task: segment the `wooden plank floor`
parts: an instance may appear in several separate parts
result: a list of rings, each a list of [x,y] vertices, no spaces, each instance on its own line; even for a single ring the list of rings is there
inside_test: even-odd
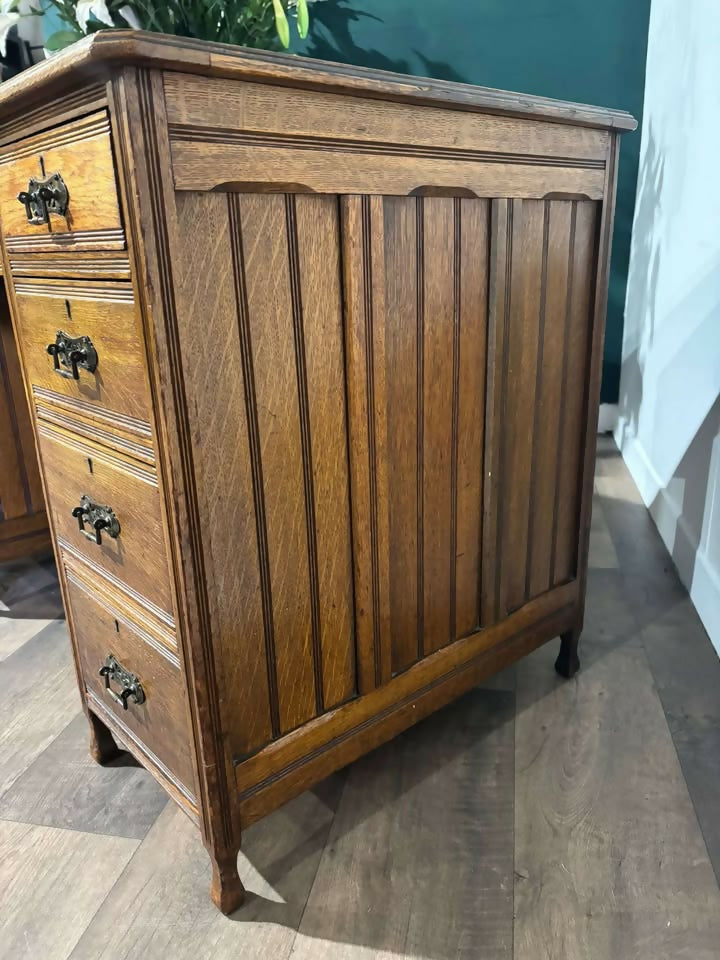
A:
[[[309,791],[246,832],[239,866],[250,897],[232,918],[221,917],[207,898],[211,868],[196,830],[143,770],[126,757],[104,769],[90,762],[53,568],[49,563],[0,567],[0,959],[90,960],[270,958],[274,960],[369,960],[375,958],[531,960],[720,960],[720,664],[613,444],[600,440],[592,530],[588,604],[579,675],[566,683],[551,668],[557,644],[552,643],[412,730]]]

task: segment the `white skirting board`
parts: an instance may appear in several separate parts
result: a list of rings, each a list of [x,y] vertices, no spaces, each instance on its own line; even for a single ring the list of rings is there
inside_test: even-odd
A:
[[[626,438],[620,451],[666,547],[672,558],[679,575],[715,648],[720,656],[720,570],[716,569],[706,551],[700,548],[693,532],[688,525],[679,506],[669,491],[662,483],[641,444],[635,438]],[[622,429],[619,424],[616,434],[616,441],[620,448]]]
[[[598,434],[602,434],[610,432],[614,432],[617,424],[618,416],[618,404],[601,403],[599,409],[598,426],[597,430]]]

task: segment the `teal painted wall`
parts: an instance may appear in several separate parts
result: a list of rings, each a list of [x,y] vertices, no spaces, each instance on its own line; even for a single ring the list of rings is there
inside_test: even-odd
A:
[[[313,35],[298,51],[316,57],[406,73],[467,82],[510,90],[625,109],[641,121],[650,0],[466,0],[320,0],[312,5]],[[609,298],[602,401],[614,403],[618,400],[624,306],[640,142],[640,130],[624,136],[622,142]]]

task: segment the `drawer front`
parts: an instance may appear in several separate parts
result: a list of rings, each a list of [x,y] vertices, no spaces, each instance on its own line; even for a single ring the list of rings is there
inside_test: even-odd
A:
[[[154,470],[84,442],[76,436],[38,421],[38,438],[48,497],[48,506],[54,520],[56,534],[62,545],[108,575],[142,604],[168,622],[172,622],[172,607],[168,563],[157,477]],[[73,510],[88,502],[98,507],[107,508],[113,513],[107,514],[108,526],[101,534],[101,543],[97,544],[92,527],[93,518],[100,513],[96,510],[79,518],[73,516]],[[111,529],[116,522],[120,532]],[[80,518],[84,524],[84,531],[79,526]]]
[[[17,320],[28,378],[32,386],[80,402],[86,414],[89,405],[100,413],[107,410],[139,422],[139,429],[149,428],[151,406],[146,371],[141,327],[129,285],[118,283],[89,283],[66,281],[28,281],[15,282]],[[72,345],[67,338],[75,342],[93,362],[76,365],[76,380],[71,362]],[[67,344],[66,349],[56,352],[60,340]],[[48,350],[56,350],[54,357]]]
[[[0,211],[7,248],[11,252],[22,251],[121,249],[126,246],[119,205],[111,143],[109,118],[105,110],[4,148],[0,153]],[[29,191],[30,180],[40,183],[58,173],[67,190],[67,209],[65,215],[50,212],[45,223],[29,223],[25,204],[18,200],[18,194]]]
[[[147,750],[185,787],[185,792],[191,791],[194,783],[191,742],[184,684],[178,660],[155,641],[151,634],[141,632],[125,610],[106,596],[95,595],[93,589],[71,567],[65,566],[69,605],[80,662],[86,688],[120,723]],[[123,683],[117,671],[106,678],[100,675],[100,670],[106,665],[108,657],[113,657],[121,667],[137,678],[144,702],[136,703],[133,695],[127,697],[127,710],[112,696],[122,696]]]

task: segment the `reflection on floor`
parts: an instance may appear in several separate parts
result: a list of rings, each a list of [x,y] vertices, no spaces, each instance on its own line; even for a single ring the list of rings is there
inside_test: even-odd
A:
[[[125,756],[106,769],[90,762],[53,565],[49,562],[0,568],[0,930],[0,957],[50,960],[246,958],[364,958],[619,960],[627,958],[718,960],[720,948],[720,665],[613,445],[602,439],[596,476],[587,613],[578,677],[563,683],[553,672],[554,642],[419,726],[334,776],[247,831],[239,863],[249,900],[232,918],[222,917],[208,901],[209,864],[196,830],[143,770]]]

